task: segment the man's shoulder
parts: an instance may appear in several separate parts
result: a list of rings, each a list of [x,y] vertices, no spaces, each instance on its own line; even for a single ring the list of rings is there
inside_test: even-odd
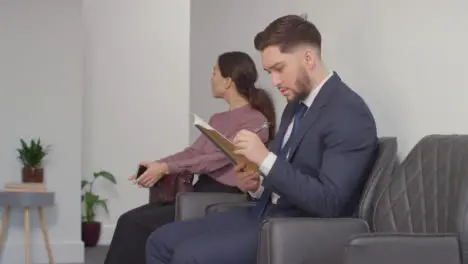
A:
[[[364,99],[356,91],[352,89],[345,83],[341,83],[336,88],[335,92],[328,105],[324,110],[324,120],[327,124],[326,127],[328,133],[334,133],[341,131],[340,133],[364,133],[368,135],[375,134],[377,129],[375,119],[369,107]]]
[[[332,107],[327,108],[332,111],[346,112],[351,111],[352,114],[356,111],[361,112],[363,111],[372,116],[372,114],[368,105],[364,98],[356,91],[343,82],[342,82],[337,85],[334,95],[329,102]]]
[[[335,93],[333,99],[337,101],[340,100],[358,103],[362,103],[366,104],[363,98],[355,89],[350,87],[346,82],[341,81],[337,83],[336,82]]]

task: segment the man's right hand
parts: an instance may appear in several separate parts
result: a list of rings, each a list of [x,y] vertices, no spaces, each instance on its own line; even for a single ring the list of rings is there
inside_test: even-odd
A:
[[[241,190],[246,191],[255,192],[259,189],[260,185],[260,176],[259,172],[244,172],[243,170],[245,166],[243,164],[239,164],[235,167],[236,175],[237,185]]]

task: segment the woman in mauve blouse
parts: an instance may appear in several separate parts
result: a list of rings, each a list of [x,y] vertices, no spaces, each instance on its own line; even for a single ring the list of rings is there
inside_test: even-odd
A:
[[[269,121],[269,129],[264,129],[257,133],[265,144],[274,137],[276,124],[274,105],[267,91],[254,87],[258,77],[255,64],[250,56],[242,52],[235,51],[221,54],[214,67],[211,82],[213,97],[225,100],[228,105],[228,110],[213,115],[209,120],[209,124],[228,138],[233,139],[237,132],[244,129],[254,131],[265,123]],[[146,172],[136,180],[139,185],[148,188],[152,186],[162,177],[168,173],[188,172],[199,175],[199,179],[194,185],[194,192],[220,192],[241,193],[242,191],[237,188],[234,167],[228,158],[210,141],[202,134],[193,144],[182,151],[156,161],[141,163],[147,167]],[[164,205],[156,203],[150,203],[128,211],[119,217],[105,262],[105,264],[145,264],[145,247],[147,238],[154,230],[163,225],[174,221],[175,210],[174,205]]]

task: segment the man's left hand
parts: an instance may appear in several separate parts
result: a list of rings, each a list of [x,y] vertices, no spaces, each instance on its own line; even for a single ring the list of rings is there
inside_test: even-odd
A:
[[[236,148],[234,152],[236,154],[245,156],[249,160],[255,164],[260,165],[267,156],[269,152],[262,141],[258,136],[258,135],[250,131],[246,130],[242,130],[238,132],[233,142]]]
[[[238,188],[244,191],[257,192],[260,186],[260,175],[258,171],[254,172],[245,172],[244,169],[245,166],[243,164],[239,164],[235,167],[236,175],[236,180]]]

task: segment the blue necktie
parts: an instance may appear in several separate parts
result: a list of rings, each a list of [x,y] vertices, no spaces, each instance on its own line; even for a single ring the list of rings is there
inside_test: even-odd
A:
[[[293,140],[291,140],[295,135],[296,134],[301,120],[307,110],[307,106],[305,105],[301,102],[297,106],[295,110],[294,121],[294,122],[291,133],[286,143],[281,149],[279,154],[282,158],[286,159],[288,154],[290,145]]]
[[[288,153],[290,150],[290,143],[297,132],[299,125],[300,121],[306,112],[308,107],[301,102],[297,105],[293,119],[294,124],[290,135],[286,143],[281,149],[278,156],[280,158],[287,159]],[[261,218],[267,206],[271,200],[272,191],[265,189],[258,202],[253,210],[258,213],[259,218]]]

